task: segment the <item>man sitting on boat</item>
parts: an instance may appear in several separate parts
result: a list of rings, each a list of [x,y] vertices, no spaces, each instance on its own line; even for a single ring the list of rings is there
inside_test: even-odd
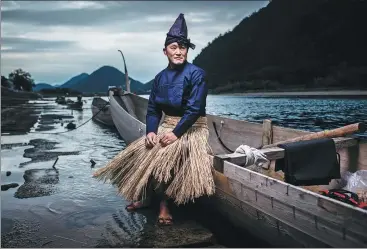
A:
[[[205,80],[205,71],[187,61],[188,48],[196,48],[187,37],[187,28],[184,15],[180,14],[167,34],[163,51],[168,58],[169,64],[166,68],[156,75],[149,98],[146,120],[146,136],[134,141],[103,168],[97,171],[94,176],[100,179],[108,179],[119,188],[119,193],[132,202],[127,208],[130,212],[149,204],[147,192],[152,184],[164,194],[160,204],[160,212],[158,220],[160,224],[172,224],[172,218],[167,205],[167,199],[172,198],[176,204],[184,204],[204,195],[212,195],[215,191],[212,160],[210,158],[211,150],[208,143],[209,132],[206,116],[206,101],[208,89]],[[159,124],[164,112],[164,122],[159,126]]]

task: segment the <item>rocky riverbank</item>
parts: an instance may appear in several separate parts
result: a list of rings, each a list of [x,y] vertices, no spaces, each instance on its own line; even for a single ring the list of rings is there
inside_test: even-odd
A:
[[[210,229],[199,224],[192,217],[180,218],[180,212],[175,213],[175,227],[157,227],[157,209],[149,209],[133,214],[127,212],[124,207],[127,203],[124,199],[117,195],[113,186],[99,182],[92,178],[93,171],[106,163],[123,148],[124,144],[115,131],[90,121],[76,131],[67,132],[64,123],[72,121],[79,125],[90,119],[92,114],[90,110],[75,111],[72,113],[63,106],[47,99],[34,101],[24,101],[7,108],[13,108],[13,112],[8,110],[7,123],[15,119],[14,125],[4,126],[9,134],[2,137],[2,170],[1,174],[2,188],[2,226],[1,247],[8,247],[130,247],[222,247],[217,244]],[[89,105],[93,99],[88,99]]]
[[[1,87],[1,133],[24,134],[30,130],[34,125],[37,121],[40,113],[39,104],[32,103],[33,100],[41,99],[43,97],[38,94],[29,92],[17,92],[7,88]]]

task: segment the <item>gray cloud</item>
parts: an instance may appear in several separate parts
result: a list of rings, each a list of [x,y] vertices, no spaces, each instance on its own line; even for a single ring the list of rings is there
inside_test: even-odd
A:
[[[57,51],[62,51],[68,50],[77,45],[72,41],[51,41],[32,39],[28,38],[12,37],[5,37],[1,39],[2,44],[1,51],[3,53],[30,53],[34,52]]]
[[[168,14],[176,17],[180,12],[185,13],[193,13],[206,16],[203,20],[220,22],[221,21],[230,21],[238,18],[238,16],[244,17],[252,12],[254,8],[258,8],[261,2],[246,2],[246,4],[240,1],[228,2],[188,1],[183,2],[181,1],[165,2],[156,1],[148,3],[140,1],[132,2],[117,2],[97,2],[99,7],[80,9],[66,8],[55,8],[43,6],[42,9],[31,8],[5,9],[2,13],[2,21],[6,22],[34,24],[47,26],[60,25],[87,26],[94,25],[104,25],[107,23],[120,23],[129,24],[145,22],[150,18]],[[161,22],[167,24],[172,22],[172,20],[168,20]],[[64,1],[64,7],[68,5],[68,1]],[[246,13],[247,8],[250,12]]]
[[[117,49],[122,49],[127,59],[130,76],[145,83],[153,78],[167,63],[167,59],[163,56],[162,51],[165,35],[180,12],[185,14],[191,40],[196,44],[197,48],[189,53],[190,62],[206,45],[221,33],[231,30],[245,17],[267,5],[268,1],[235,1],[231,2],[209,1],[151,1],[147,2],[137,1],[130,2],[124,1],[90,1],[86,2],[80,1],[3,1],[1,7],[1,23],[2,45],[1,70],[5,75],[19,67],[30,72],[37,82],[62,83],[73,76],[82,72],[90,73],[104,65],[110,65],[122,69],[122,62]]]

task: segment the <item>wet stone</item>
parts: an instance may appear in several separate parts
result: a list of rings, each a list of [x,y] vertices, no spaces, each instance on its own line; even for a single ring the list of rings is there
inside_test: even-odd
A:
[[[24,247],[25,244],[28,247],[34,247],[32,248],[40,247],[42,241],[39,240],[34,234],[38,232],[40,228],[40,224],[36,222],[33,222],[25,220],[21,220],[13,219],[15,220],[5,219],[1,219],[2,226],[1,241],[1,248],[9,248]],[[3,224],[5,224],[5,230],[3,230]]]
[[[14,196],[15,197],[20,199],[37,197],[46,196],[56,193],[57,189],[55,185],[59,183],[59,174],[57,170],[53,169],[32,169],[30,170],[26,170],[23,176],[25,183],[19,187]]]
[[[175,247],[198,247],[209,246],[213,244],[213,234],[208,230],[203,227],[194,221],[190,221],[180,222],[174,224],[170,226],[163,226],[148,224],[145,228],[145,232],[143,236],[143,240],[140,243],[140,247],[162,247],[166,248]]]
[[[7,184],[1,185],[1,191],[6,191],[11,188],[15,188],[19,186],[19,184],[15,183],[9,183],[11,184]]]
[[[214,244],[215,240],[212,232],[208,229],[189,217],[186,212],[181,212],[184,211],[176,207],[172,207],[171,212],[173,216],[173,224],[167,226],[158,224],[157,215],[153,210],[147,209],[144,213],[151,213],[146,215],[150,217],[156,217],[153,219],[148,219],[144,227],[144,231],[139,242],[139,247],[146,247],[144,248],[152,247],[156,248],[157,247],[169,248],[174,247],[207,247]]]
[[[1,228],[2,234],[6,234],[5,233],[11,232],[12,229],[14,225],[14,220],[7,218],[2,218],[1,221]]]
[[[58,121],[51,120],[45,119],[47,120],[41,119],[39,123],[43,125],[48,125],[57,123]]]
[[[66,115],[50,114],[43,114],[42,116],[41,114],[41,118],[44,120],[48,120],[46,119],[50,120],[55,119],[53,120],[66,119],[72,119],[75,117],[71,115]]]
[[[48,125],[42,125],[42,124],[38,126],[35,130],[36,131],[48,131],[54,129],[54,126]]]
[[[41,111],[35,109],[33,105],[31,104],[26,107],[17,103],[13,103],[8,99],[3,99],[3,95],[2,97],[1,104],[2,104],[1,111],[1,129],[2,133],[19,134],[23,134],[29,132],[31,128],[38,121],[38,117]]]
[[[23,167],[26,165],[37,162],[41,162],[45,161],[54,160],[59,156],[64,155],[78,155],[79,153],[78,151],[68,152],[52,152],[46,150],[51,150],[55,148],[55,147],[58,143],[57,142],[53,142],[43,139],[34,139],[29,142],[29,145],[33,145],[34,147],[35,148],[30,148],[25,150],[23,156],[27,158],[31,158],[32,160],[28,162],[24,162],[19,165],[19,167]]]
[[[1,148],[2,150],[7,149],[11,149],[15,147],[20,147],[28,145],[27,143],[15,143],[11,144],[1,144]]]

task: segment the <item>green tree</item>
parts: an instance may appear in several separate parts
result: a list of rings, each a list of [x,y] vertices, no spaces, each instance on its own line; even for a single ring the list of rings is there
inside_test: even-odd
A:
[[[35,84],[33,79],[32,78],[30,73],[25,71],[21,69],[17,69],[10,73],[9,75],[9,79],[13,82],[14,86],[15,89],[20,90],[29,91],[27,92],[32,91],[32,88],[35,87]]]
[[[4,87],[9,88],[10,86],[9,82],[7,78],[3,76],[1,76],[1,86]]]

